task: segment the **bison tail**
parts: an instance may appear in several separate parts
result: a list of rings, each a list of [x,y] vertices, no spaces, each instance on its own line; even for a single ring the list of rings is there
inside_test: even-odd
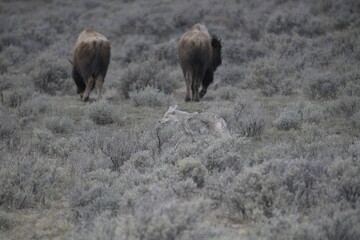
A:
[[[97,44],[97,46],[95,48],[95,55],[90,67],[92,73],[96,76],[101,75],[104,77],[105,77],[109,63],[110,55],[110,48],[107,42],[96,42],[93,44]]]

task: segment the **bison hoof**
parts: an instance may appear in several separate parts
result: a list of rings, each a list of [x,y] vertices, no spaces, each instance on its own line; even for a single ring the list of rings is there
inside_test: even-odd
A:
[[[203,98],[205,96],[206,92],[206,90],[201,90],[199,94],[200,98]]]
[[[89,97],[83,97],[83,101],[86,102],[89,100]]]
[[[186,97],[185,100],[185,102],[189,102],[191,99],[188,97]]]

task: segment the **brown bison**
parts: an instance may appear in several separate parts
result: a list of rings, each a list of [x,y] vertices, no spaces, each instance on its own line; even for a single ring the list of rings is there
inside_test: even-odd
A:
[[[180,63],[186,82],[186,92],[185,101],[190,101],[190,88],[192,92],[192,100],[197,101],[205,95],[208,87],[213,81],[213,74],[217,68],[222,63],[221,52],[221,39],[219,39],[215,36],[210,36],[210,35],[206,27],[200,24],[196,24],[187,32],[180,39],[178,47]],[[202,89],[199,94],[200,83],[202,85]]]
[[[77,93],[79,93],[83,101],[88,101],[91,90],[96,86],[97,94],[97,100],[101,99],[101,91],[102,87],[107,71],[110,59],[110,44],[106,37],[99,33],[91,29],[86,29],[81,32],[77,40],[76,44],[74,48],[72,66],[73,64],[72,76],[77,87]]]

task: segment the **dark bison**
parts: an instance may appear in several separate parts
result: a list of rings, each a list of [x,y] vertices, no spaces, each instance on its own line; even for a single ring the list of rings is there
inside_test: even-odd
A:
[[[217,68],[222,63],[221,52],[221,39],[219,39],[215,36],[210,36],[210,35],[206,27],[200,24],[196,24],[187,32],[180,39],[178,47],[180,63],[182,68],[186,83],[186,92],[185,101],[190,101],[190,88],[192,92],[192,100],[197,101],[205,95],[208,87],[213,81],[213,74]],[[202,85],[202,89],[199,94],[200,83]]]
[[[99,33],[91,29],[86,29],[81,32],[77,40],[76,44],[74,48],[72,64],[73,66],[72,72],[72,76],[74,80],[77,87],[77,93],[79,93],[83,101],[88,101],[91,90],[96,86],[97,94],[97,100],[101,99],[101,91],[102,87],[107,71],[110,59],[110,44],[106,37]]]

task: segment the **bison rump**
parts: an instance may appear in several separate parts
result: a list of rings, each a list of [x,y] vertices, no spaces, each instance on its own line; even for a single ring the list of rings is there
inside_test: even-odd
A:
[[[91,76],[95,78],[100,75],[105,78],[109,63],[110,57],[110,46],[109,42],[101,41],[95,41],[91,42],[84,42],[80,43],[75,50],[74,54],[73,67],[73,78],[77,86],[78,90],[77,92],[79,93],[84,91],[86,86],[84,80],[89,78]]]

